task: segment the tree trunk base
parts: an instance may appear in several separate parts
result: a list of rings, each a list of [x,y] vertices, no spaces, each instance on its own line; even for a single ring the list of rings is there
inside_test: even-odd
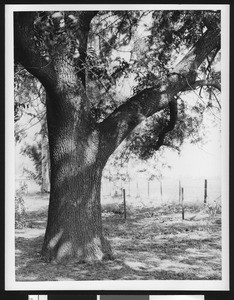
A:
[[[110,244],[108,240],[104,238],[94,238],[93,240],[85,245],[79,246],[74,247],[71,242],[67,241],[62,243],[58,243],[55,248],[51,248],[49,244],[44,244],[41,253],[42,259],[47,262],[56,263],[66,263],[70,262],[79,263],[90,263],[98,261],[106,260],[110,260],[114,259]]]

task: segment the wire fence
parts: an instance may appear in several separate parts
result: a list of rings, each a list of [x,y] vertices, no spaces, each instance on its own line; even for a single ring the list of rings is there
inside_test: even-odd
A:
[[[122,194],[122,189],[126,189],[126,196],[129,198],[135,198],[148,199],[158,201],[162,203],[179,202],[181,201],[181,189],[183,188],[184,201],[189,202],[203,202],[207,203],[212,202],[219,198],[221,194],[221,179],[214,178],[210,179],[198,178],[186,178],[182,179],[166,178],[160,181],[156,180],[149,181],[143,178],[129,181],[127,182],[116,181],[114,182],[107,179],[103,178],[102,185],[102,197],[120,197]]]

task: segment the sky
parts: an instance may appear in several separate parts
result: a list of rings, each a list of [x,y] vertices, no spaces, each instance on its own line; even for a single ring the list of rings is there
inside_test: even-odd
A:
[[[225,105],[223,105],[220,113],[216,112],[213,110],[206,110],[203,114],[203,123],[205,130],[203,143],[198,143],[192,144],[188,141],[185,141],[181,148],[181,153],[179,155],[173,151],[167,151],[166,155],[168,164],[171,165],[171,169],[168,173],[168,176],[180,178],[181,177],[221,177],[222,167],[221,163],[222,161],[222,155],[223,148],[225,149],[227,145],[222,146],[222,139],[226,136],[221,133],[223,129],[223,121],[226,111]],[[193,106],[195,102],[205,100],[205,94],[202,99],[195,93],[191,92],[183,98],[184,102],[186,101],[187,104]]]
[[[182,177],[219,177],[221,176],[221,153],[220,136],[218,130],[214,129],[211,134],[212,139],[206,144],[201,147],[199,145],[186,143],[183,145],[181,153],[179,156],[176,152],[166,151],[167,153],[165,156],[167,160],[167,163],[171,166],[171,170],[165,171],[164,175],[166,176],[179,178]]]

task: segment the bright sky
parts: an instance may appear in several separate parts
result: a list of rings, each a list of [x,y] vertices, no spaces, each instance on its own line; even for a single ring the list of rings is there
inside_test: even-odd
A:
[[[214,129],[211,133],[209,142],[203,146],[199,147],[199,145],[186,143],[184,145],[182,148],[181,155],[179,155],[175,152],[167,151],[167,155],[165,155],[168,163],[171,167],[171,169],[165,172],[164,175],[167,176],[179,178],[182,177],[221,177],[221,156],[220,135],[218,129]]]
[[[172,167],[166,175],[178,178],[183,177],[221,177],[221,153],[222,149],[221,144],[221,114],[219,114],[213,110],[206,110],[203,114],[203,124],[205,127],[205,131],[204,144],[192,144],[186,140],[181,149],[182,150],[180,155],[171,151],[167,151],[167,160],[168,164]],[[197,101],[207,101],[204,96],[200,99],[197,93],[192,92],[182,98],[185,102],[192,107]]]

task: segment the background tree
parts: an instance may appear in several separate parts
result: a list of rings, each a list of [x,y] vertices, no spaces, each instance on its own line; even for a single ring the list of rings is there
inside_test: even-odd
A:
[[[15,64],[14,92],[15,94],[14,116],[15,122],[15,143],[21,145],[20,153],[30,158],[33,164],[34,170],[31,168],[24,167],[23,171],[30,179],[34,179],[41,187],[42,192],[49,192],[49,180],[50,166],[49,157],[48,134],[46,119],[45,94],[44,88],[39,81],[18,64]],[[29,131],[36,126],[40,128],[36,130],[32,142],[28,135]],[[29,141],[25,141],[27,137]]]
[[[220,73],[213,67],[220,49],[220,11],[64,11],[51,11],[49,12],[16,12],[14,21],[15,27],[15,60],[19,63],[41,82],[45,89],[51,169],[51,188],[47,227],[42,251],[42,255],[48,260],[60,261],[70,258],[80,261],[84,261],[108,258],[112,256],[111,247],[102,232],[100,193],[102,171],[109,157],[125,138],[131,139],[130,135],[135,128],[131,146],[141,157],[149,157],[162,146],[179,148],[183,140],[192,132],[195,136],[200,131],[195,127],[201,122],[203,110],[208,106],[213,109],[213,100],[219,103],[215,90],[220,90]],[[200,88],[200,93],[208,93],[210,97],[208,102],[202,103],[198,102],[190,114],[186,109],[186,104],[180,100],[182,94]],[[146,126],[137,133],[136,127],[144,120]]]

